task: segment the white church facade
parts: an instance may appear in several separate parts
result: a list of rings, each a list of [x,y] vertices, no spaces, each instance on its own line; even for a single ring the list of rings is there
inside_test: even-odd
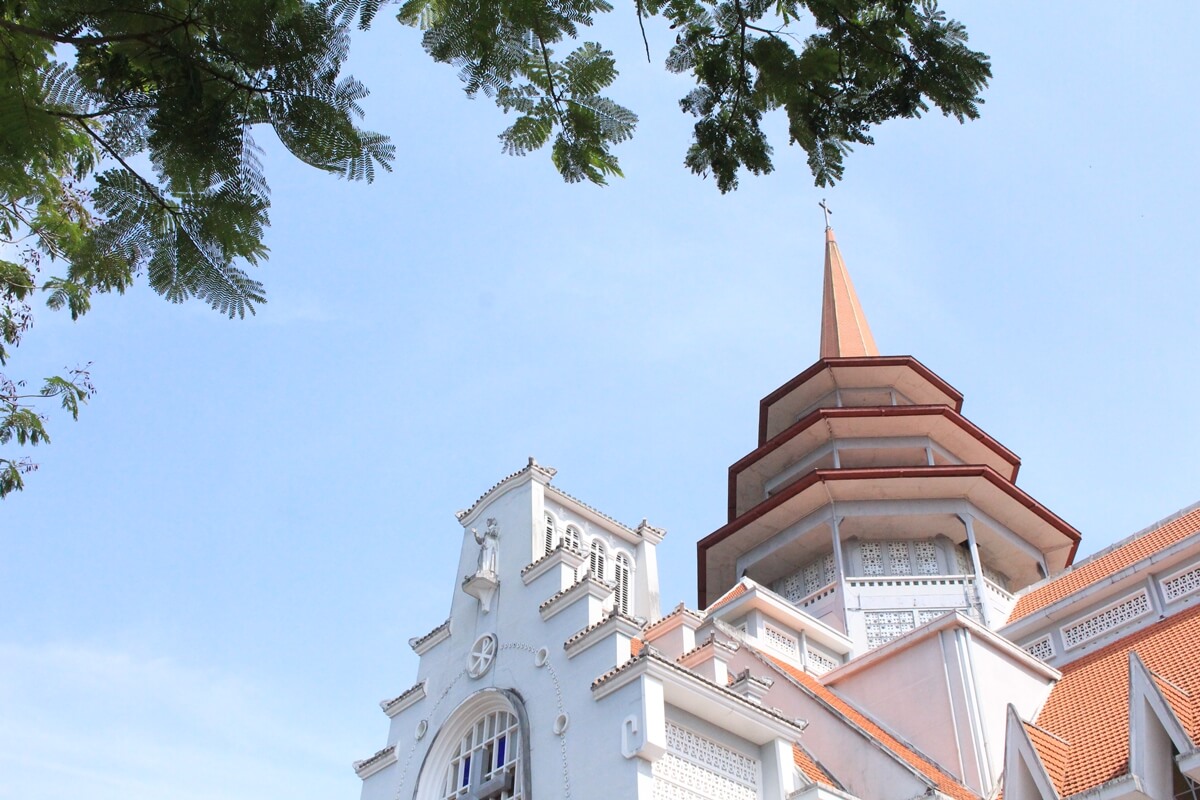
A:
[[[962,416],[962,394],[911,356],[880,356],[831,231],[827,237],[820,360],[761,401],[756,448],[729,469],[729,521],[697,544],[699,604],[662,609],[655,552],[665,533],[645,522],[630,529],[554,486],[555,471],[534,461],[500,481],[459,516],[463,541],[448,618],[409,643],[421,660],[414,685],[380,704],[389,721],[386,745],[353,767],[363,782],[362,800],[908,800],[916,798],[1039,800],[1094,798],[1200,799],[1200,505],[1188,509],[1078,563],[1079,532],[1016,486],[1019,458]]]

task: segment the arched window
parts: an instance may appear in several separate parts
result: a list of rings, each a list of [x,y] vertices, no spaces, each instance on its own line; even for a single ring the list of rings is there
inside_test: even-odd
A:
[[[589,568],[593,577],[601,581],[605,581],[606,555],[603,543],[598,539],[592,539],[590,547],[590,555]]]
[[[528,722],[519,698],[507,690],[487,689],[470,696],[451,714],[435,738],[422,766],[416,796],[417,800],[463,800],[478,798],[493,800],[529,800]]]
[[[630,584],[631,568],[628,556],[624,553],[618,553],[614,560],[614,577],[616,610],[621,614],[630,615],[631,611],[630,590]]]
[[[575,525],[568,525],[565,530],[564,539],[565,543],[578,552],[582,552],[582,536],[580,531]]]
[[[549,554],[554,549],[556,542],[556,527],[554,517],[548,512],[546,512],[543,545],[543,555]]]

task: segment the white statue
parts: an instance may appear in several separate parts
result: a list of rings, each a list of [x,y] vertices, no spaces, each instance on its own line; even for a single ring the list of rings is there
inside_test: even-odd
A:
[[[476,529],[472,528],[472,533],[476,542],[480,547],[478,559],[478,572],[495,574],[498,570],[498,548],[499,532],[495,518],[488,518],[485,532],[481,535]]]

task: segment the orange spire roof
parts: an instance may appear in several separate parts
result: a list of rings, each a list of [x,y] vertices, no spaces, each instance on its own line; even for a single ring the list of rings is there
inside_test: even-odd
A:
[[[879,352],[838,247],[832,228],[827,226],[824,273],[824,285],[821,329],[820,358],[878,356]]]

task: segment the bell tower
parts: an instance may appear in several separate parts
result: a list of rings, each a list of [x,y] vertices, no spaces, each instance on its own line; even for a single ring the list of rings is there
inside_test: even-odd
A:
[[[847,635],[859,654],[952,610],[964,611],[992,629],[1007,621],[1017,590],[1062,571],[1072,560],[1080,538],[1077,531],[1016,486],[1020,458],[962,415],[962,394],[912,356],[881,356],[831,227],[826,227],[819,360],[760,401],[758,446],[729,468],[728,523],[697,543],[700,607],[710,607],[747,578],[776,592],[804,613]]]

